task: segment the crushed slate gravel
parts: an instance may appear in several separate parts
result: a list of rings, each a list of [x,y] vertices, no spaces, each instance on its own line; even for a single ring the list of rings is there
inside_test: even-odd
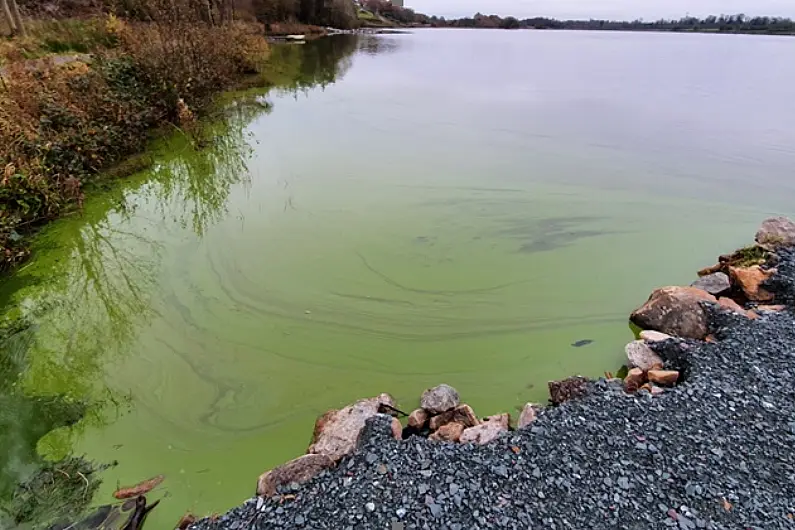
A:
[[[667,341],[655,347],[669,368],[682,370],[682,383],[658,397],[645,392],[626,394],[618,381],[593,381],[586,396],[546,410],[526,429],[508,433],[485,447],[443,443],[415,437],[400,442],[391,437],[389,417],[380,416],[369,421],[355,453],[306,484],[283,489],[283,496],[258,502],[254,498],[213,521],[205,519],[191,527],[196,530],[285,529],[474,529],[497,528],[534,529],[795,529],[795,317],[795,255],[782,252],[778,275],[767,284],[788,307],[786,312],[765,314],[756,321],[710,309],[710,325],[717,343]]]

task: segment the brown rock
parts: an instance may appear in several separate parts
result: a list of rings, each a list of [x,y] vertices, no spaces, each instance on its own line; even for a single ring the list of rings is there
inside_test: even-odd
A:
[[[629,368],[639,368],[644,371],[651,369],[655,364],[662,364],[662,359],[642,340],[636,340],[625,345],[625,352],[627,356],[628,364]]]
[[[471,427],[479,424],[480,423],[471,407],[466,404],[462,404],[454,409],[432,417],[429,424],[431,430],[434,431],[436,430],[445,424],[452,422],[457,422],[461,423],[466,427]]]
[[[588,379],[581,376],[576,376],[558,381],[552,381],[548,382],[548,386],[550,395],[550,400],[554,405],[558,405],[566,401],[584,396],[587,392],[587,387]]]
[[[624,379],[624,385],[625,391],[629,392],[633,392],[637,391],[646,380],[645,374],[643,370],[639,368],[631,368]]]
[[[717,302],[716,298],[703,290],[692,287],[680,287],[673,286],[657,289],[652,293],[646,303],[631,314],[630,318],[632,322],[644,329],[651,329],[679,337],[697,339],[703,339],[708,333],[706,314],[700,303],[704,302]]]
[[[775,273],[775,269],[763,270],[757,265],[749,267],[729,267],[729,273],[734,284],[740,288],[748,300],[765,302],[773,299],[774,295],[763,288],[761,284]]]
[[[666,386],[670,386],[674,385],[677,381],[679,377],[679,372],[672,370],[650,370],[647,375],[650,382]]]
[[[197,521],[196,517],[191,513],[186,513],[180,518],[175,527],[176,529],[181,530],[185,530],[191,525]]]
[[[719,263],[712,266],[701,269],[697,273],[699,277],[707,276],[718,272],[722,271],[724,267],[724,263]]]
[[[452,387],[446,384],[440,384],[438,386],[425,390],[421,397],[421,407],[432,414],[438,414],[452,409],[458,406],[460,402],[458,392]]]
[[[503,433],[508,431],[510,416],[507,414],[499,414],[501,415],[492,416],[488,418],[482,423],[476,426],[465,429],[458,440],[462,443],[473,443],[481,445],[491,442]]]
[[[421,408],[413,410],[408,417],[407,426],[420,430],[424,427],[427,422],[429,418],[429,415],[424,409]]]
[[[645,383],[637,390],[639,391],[644,390],[650,393],[651,393],[652,389],[651,385],[649,383]]]
[[[360,433],[364,426],[367,419],[378,414],[379,406],[383,403],[394,407],[395,403],[389,394],[382,394],[376,397],[360,400],[337,411],[329,411],[317,420],[313,437],[313,442],[308,449],[308,453],[327,455],[335,462],[353,451]]]
[[[786,217],[781,216],[765,219],[756,234],[755,239],[757,243],[766,248],[774,248],[787,246],[787,247],[795,245],[795,222]]]
[[[725,297],[718,298],[718,305],[725,309],[742,315],[746,315],[746,310],[735,301],[733,299]]]
[[[520,414],[518,421],[517,427],[521,429],[532,423],[537,417],[538,412],[541,408],[540,406],[532,403],[526,403],[523,408]]]
[[[279,466],[262,474],[259,478],[257,488],[257,495],[267,497],[274,495],[279,487],[295,482],[300,484],[309,480],[324,470],[333,467],[335,463],[331,457],[321,454],[306,454]]]
[[[451,422],[443,425],[428,437],[432,440],[458,442],[460,439],[462,434],[466,428],[464,424],[457,422]]]
[[[489,422],[498,424],[506,430],[510,428],[510,413],[502,413],[500,414],[494,415],[487,417],[484,421],[488,423]]]

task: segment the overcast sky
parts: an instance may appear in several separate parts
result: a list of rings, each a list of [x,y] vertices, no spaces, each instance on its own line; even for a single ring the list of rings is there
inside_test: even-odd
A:
[[[405,0],[405,5],[423,13],[448,17],[470,16],[478,11],[487,14],[511,15],[523,18],[538,16],[585,19],[590,18],[629,19],[642,18],[646,19],[677,18],[686,14],[697,16],[744,13],[748,15],[763,15],[795,17],[795,0]]]

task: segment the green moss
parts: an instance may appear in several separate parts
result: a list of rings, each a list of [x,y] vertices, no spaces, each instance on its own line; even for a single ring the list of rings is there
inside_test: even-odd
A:
[[[730,265],[745,267],[762,264],[767,260],[768,252],[764,249],[756,245],[749,245],[749,246],[736,250],[732,255],[729,261]]]

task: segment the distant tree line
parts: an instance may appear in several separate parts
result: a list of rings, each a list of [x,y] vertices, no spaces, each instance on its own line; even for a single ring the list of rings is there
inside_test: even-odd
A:
[[[696,17],[686,17],[674,19],[620,21],[596,19],[582,20],[560,20],[544,17],[520,19],[511,16],[503,17],[478,13],[471,17],[448,19],[416,13],[412,10],[393,6],[388,0],[362,0],[362,6],[398,23],[410,25],[425,25],[435,27],[487,28],[502,29],[559,29],[582,30],[635,31],[711,32],[725,33],[795,34],[795,21],[784,17],[758,16],[750,17],[743,14],[711,16],[700,19]]]

